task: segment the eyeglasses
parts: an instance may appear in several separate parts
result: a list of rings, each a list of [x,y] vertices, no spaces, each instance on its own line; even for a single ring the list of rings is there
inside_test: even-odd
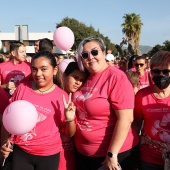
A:
[[[161,75],[159,74],[163,73],[163,75],[169,76],[170,70],[166,69],[162,70],[156,69],[154,69],[150,71],[152,72],[152,73],[157,75]]]
[[[143,67],[145,65],[142,63],[138,63],[140,64],[136,63],[135,66],[137,67],[141,66],[139,67]]]
[[[101,50],[93,49],[89,52],[85,51],[87,52],[82,52],[81,56],[83,59],[87,59],[89,57],[90,53],[94,56],[97,56],[98,55],[98,51],[102,51]]]

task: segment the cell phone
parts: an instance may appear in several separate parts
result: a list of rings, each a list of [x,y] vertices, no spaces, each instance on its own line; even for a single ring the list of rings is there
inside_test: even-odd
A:
[[[14,78],[12,78],[11,77],[10,82],[14,82]]]
[[[13,90],[9,90],[10,97],[11,95],[12,97]],[[14,78],[12,78],[11,77],[10,82],[14,82]]]

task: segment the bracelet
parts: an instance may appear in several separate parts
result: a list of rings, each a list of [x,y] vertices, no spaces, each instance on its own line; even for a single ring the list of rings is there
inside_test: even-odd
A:
[[[74,119],[70,120],[64,120],[69,123],[74,121]]]

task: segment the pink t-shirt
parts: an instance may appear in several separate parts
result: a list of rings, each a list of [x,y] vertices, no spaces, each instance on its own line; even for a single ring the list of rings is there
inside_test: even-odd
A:
[[[135,105],[135,114],[138,118],[138,116],[143,116],[144,122],[143,127],[144,131],[151,139],[168,144],[170,144],[170,96],[164,99],[158,99],[154,96],[153,91],[153,86],[149,86],[141,90],[136,94]],[[146,144],[142,144],[140,147],[140,158],[141,160],[155,164],[163,165],[164,163],[162,157],[161,149],[160,147],[156,145],[150,146]]]
[[[77,110],[77,128],[75,136],[75,144],[78,151],[84,155],[96,157],[105,156],[107,152],[108,148],[113,132],[116,121],[116,115],[114,110],[130,109],[134,107],[134,93],[133,88],[127,77],[124,72],[114,67],[110,66],[108,68],[101,72],[95,75],[89,77],[83,86],[78,92],[74,93],[73,100],[76,106]],[[138,143],[138,136],[134,130],[130,129],[126,139],[120,151],[121,152],[125,151],[130,149]]]
[[[0,115],[2,115],[5,109],[9,104],[9,97],[6,92],[7,91],[3,91],[5,90],[0,87]],[[1,135],[1,125],[0,127],[0,137]],[[1,138],[0,140],[0,147],[1,145]]]
[[[120,67],[117,65],[115,65],[113,66],[119,69]]]
[[[132,68],[131,68],[127,71],[131,71],[136,72],[136,68],[134,67]]]
[[[60,153],[60,158],[58,170],[76,170],[76,161],[74,140],[72,136],[72,138],[66,136],[65,134],[61,133],[62,145],[62,149]]]
[[[14,64],[10,61],[2,63],[0,65],[0,80],[2,85],[5,84],[7,84],[11,79],[12,77],[14,80],[14,82],[17,87],[20,83],[31,80],[32,76],[31,75],[31,67],[30,63],[26,62],[23,62],[19,64]]]
[[[5,90],[0,87],[0,114],[4,114],[3,113],[5,109],[9,103],[9,97],[6,92],[7,91],[3,91]]]
[[[139,90],[146,87],[150,85],[149,78],[148,74],[150,73],[147,71],[145,71],[145,74],[141,77],[139,77],[139,81],[138,88]]]
[[[60,130],[64,121],[64,107],[62,99],[62,95],[64,94],[67,100],[68,96],[66,92],[65,92],[57,86],[56,86],[54,90],[48,93],[42,94],[37,93],[31,89],[32,82],[27,82],[25,83],[21,83],[16,90],[12,97],[11,101],[20,100],[26,100],[32,103],[36,108],[39,116],[38,117],[37,123],[35,127],[29,132],[23,135],[19,136],[14,136],[13,139],[14,143],[24,150],[26,152],[35,155],[46,156],[55,154],[61,151],[61,143]]]

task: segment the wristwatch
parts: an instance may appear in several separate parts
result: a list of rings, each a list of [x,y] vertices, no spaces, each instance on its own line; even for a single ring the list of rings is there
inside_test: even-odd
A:
[[[107,152],[108,157],[112,158],[113,157],[117,157],[117,154],[111,153],[112,152]]]

